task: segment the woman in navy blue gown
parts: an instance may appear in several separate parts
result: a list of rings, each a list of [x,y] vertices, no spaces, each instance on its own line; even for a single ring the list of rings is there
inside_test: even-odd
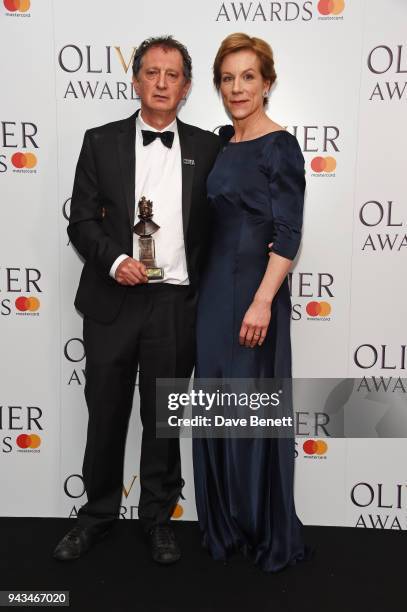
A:
[[[287,275],[300,244],[305,183],[303,156],[296,139],[264,114],[268,93],[276,77],[271,49],[265,41],[242,34],[232,34],[223,41],[214,62],[214,82],[233,121],[233,128],[229,125],[229,135],[208,179],[209,204],[212,210],[212,239],[201,286],[197,322],[197,353],[196,378],[267,378],[291,376],[291,356],[290,333],[291,307]],[[276,571],[304,559],[305,551],[301,533],[302,525],[296,514],[293,493],[294,465],[294,438],[193,439],[196,502],[203,543],[215,559],[226,559],[230,553],[240,550],[266,571]]]

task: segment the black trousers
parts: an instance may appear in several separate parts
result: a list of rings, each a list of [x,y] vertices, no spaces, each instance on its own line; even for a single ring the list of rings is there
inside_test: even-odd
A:
[[[83,464],[83,475],[88,501],[78,512],[79,524],[96,530],[106,528],[118,515],[122,495],[124,455],[127,431],[132,405],[137,370],[139,366],[140,413],[143,428],[140,464],[140,482],[141,490],[138,513],[144,529],[148,531],[152,526],[168,522],[180,495],[182,485],[179,444],[178,439],[156,439],[155,393],[156,378],[191,377],[195,355],[195,321],[196,297],[189,286],[180,286],[160,283],[129,287],[123,306],[117,318],[111,324],[102,324],[85,317],[83,335],[86,354],[86,377],[85,394],[89,415],[86,447]]]

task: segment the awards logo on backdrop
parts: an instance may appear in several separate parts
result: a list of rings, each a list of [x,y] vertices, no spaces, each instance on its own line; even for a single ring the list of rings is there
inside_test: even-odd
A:
[[[41,274],[40,269],[34,268],[26,268],[13,267],[6,267],[0,270],[0,290],[2,294],[0,297],[0,315],[6,316],[13,315],[39,315],[41,302],[38,294],[43,292],[40,286]]]
[[[291,277],[293,374],[297,377],[392,377],[395,382],[406,370],[406,340],[402,333],[407,297],[404,289],[407,206],[404,184],[407,131],[403,108],[407,97],[407,48],[404,42],[407,4],[394,0],[225,1],[209,0],[205,3],[123,0],[113,23],[109,3],[2,0],[1,13],[3,56],[14,60],[1,66],[2,82],[13,83],[2,99],[0,139],[0,180],[4,189],[0,211],[2,227],[7,227],[1,244],[0,309],[4,363],[3,407],[0,413],[0,459],[8,464],[0,473],[3,515],[74,516],[86,499],[81,473],[87,423],[82,320],[72,304],[83,263],[69,242],[66,231],[75,168],[85,129],[132,115],[139,103],[131,84],[131,66],[137,44],[149,36],[170,33],[187,45],[193,59],[193,88],[179,115],[186,122],[208,129],[230,123],[213,88],[211,66],[221,40],[238,30],[267,40],[275,52],[277,79],[269,100],[269,115],[296,136],[305,157],[307,185],[303,240]],[[321,414],[320,422],[309,425],[297,406],[296,506],[304,523],[405,529],[404,470],[407,454],[403,440],[345,440],[330,436],[329,414]],[[139,489],[140,422],[137,389],[128,433],[123,487],[122,518],[136,518]],[[184,487],[174,518],[196,519],[190,440],[181,440]],[[25,494],[23,506],[15,491],[16,478]],[[386,419],[386,400],[378,408],[378,417]],[[40,406],[41,416],[32,409],[30,424],[28,407]],[[25,66],[23,77],[17,75],[15,66]]]
[[[0,405],[0,430],[3,435],[1,453],[22,452],[32,452],[39,453],[41,450],[41,446],[44,429],[42,423],[43,410],[36,406]]]
[[[67,100],[80,99],[115,100],[136,100],[137,98],[131,83],[131,68],[136,47],[133,47],[127,58],[120,46],[105,45],[100,47],[95,45],[80,46],[73,44],[67,44],[62,47],[58,54],[58,65],[61,71],[67,73],[67,78],[63,90],[63,99]],[[86,76],[86,80],[74,80],[70,76],[73,72]],[[117,81],[114,76],[119,71],[120,77],[128,79],[125,81]],[[106,76],[112,74],[113,69],[113,76]]]
[[[66,500],[70,504],[67,515],[70,518],[77,518],[78,512],[80,507],[86,500],[85,489],[82,474],[70,474],[65,478],[63,487]],[[119,513],[120,519],[138,519],[138,504],[136,503],[138,499],[139,487],[135,486],[138,479],[138,474],[131,474],[128,482],[123,483],[123,498]],[[184,515],[183,503],[184,497],[182,494],[180,500],[175,506],[172,517],[174,519],[179,519]]]
[[[405,230],[407,224],[407,220],[402,216],[403,212],[403,208],[398,202],[394,202],[390,200],[382,202],[374,200],[370,200],[363,203],[360,208],[359,217],[359,222],[367,229],[363,234],[361,245],[361,250],[367,253],[380,253],[380,251],[387,251],[398,252],[407,247],[407,234]]]
[[[316,18],[320,20],[334,20],[336,21],[344,19],[343,13],[345,9],[345,0],[320,0],[316,3],[310,0],[307,1],[300,3],[292,1],[280,2],[223,2],[220,6],[219,10],[217,14],[216,21],[221,21],[225,20],[229,22],[234,21],[254,22],[258,21],[278,23],[279,22],[294,22],[298,20],[305,22],[309,22]]]
[[[405,76],[400,76],[407,73],[407,45],[396,44],[390,43],[391,46],[384,44],[377,45],[368,53],[367,64],[369,70],[372,74],[372,86],[369,101],[396,102],[407,99],[407,82]]]
[[[315,125],[306,125],[302,126],[294,126],[290,130],[300,143],[303,153],[330,153],[327,155],[314,155],[306,168],[307,176],[309,172],[312,177],[336,177],[335,172],[337,164],[337,159],[336,155],[340,150],[338,140],[340,136],[340,130],[338,126],[330,125],[325,125],[321,126]]]
[[[330,321],[333,312],[334,284],[334,275],[327,272],[299,272],[295,271],[288,274],[291,299],[292,303],[292,321],[306,320],[307,321]],[[318,298],[317,302],[314,298]]]
[[[352,487],[350,493],[351,502],[355,508],[355,527],[371,528],[378,529],[386,529],[407,530],[406,510],[407,508],[406,488],[405,483],[397,483],[389,482],[385,483],[373,482],[357,482]]]
[[[68,367],[68,374],[64,379],[66,386],[75,385],[84,386],[86,381],[85,376],[85,355],[83,339],[81,338],[69,338],[64,345],[64,352],[65,362]]]
[[[29,174],[37,174],[38,154],[39,145],[38,142],[38,127],[34,122],[2,120],[1,122],[0,161],[0,173],[9,172]]]
[[[310,21],[313,17],[313,3],[309,0],[303,3],[291,2],[271,3],[265,2],[224,2],[220,4],[216,19],[217,22],[227,21],[244,22],[266,21],[275,22],[290,22],[298,20],[305,21]]]

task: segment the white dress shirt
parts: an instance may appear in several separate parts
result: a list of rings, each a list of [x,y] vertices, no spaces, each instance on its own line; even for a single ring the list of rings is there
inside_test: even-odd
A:
[[[143,121],[140,112],[136,120],[135,152],[136,156],[135,181],[135,223],[138,223],[138,203],[142,195],[153,202],[153,221],[159,225],[160,229],[154,234],[156,267],[163,267],[164,277],[162,281],[152,280],[148,281],[185,285],[189,284],[186,261],[182,216],[182,178],[181,151],[176,119],[172,123],[161,130],[157,130]],[[171,148],[167,148],[158,138],[148,145],[144,147],[141,130],[155,131],[174,131],[174,140]],[[118,266],[128,256],[124,254],[116,259],[110,270],[110,275],[114,278]],[[138,236],[133,234],[133,258],[139,261],[139,251]]]

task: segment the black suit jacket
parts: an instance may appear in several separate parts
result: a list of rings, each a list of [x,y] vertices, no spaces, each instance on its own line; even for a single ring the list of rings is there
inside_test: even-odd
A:
[[[129,118],[104,125],[86,131],[76,170],[71,204],[68,234],[72,243],[85,261],[74,305],[85,315],[97,321],[107,323],[114,320],[120,310],[127,288],[119,284],[109,276],[110,267],[120,254],[133,255],[133,231],[135,212],[135,129],[137,112]],[[206,190],[206,179],[212,167],[220,147],[219,137],[212,133],[184,123],[177,119],[181,150],[182,176],[182,218],[188,273],[192,289],[197,287],[209,232],[209,214]]]

